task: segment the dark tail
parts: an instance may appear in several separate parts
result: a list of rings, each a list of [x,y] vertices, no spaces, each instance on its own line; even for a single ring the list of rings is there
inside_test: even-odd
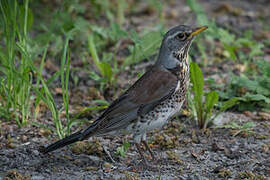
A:
[[[82,136],[83,138],[83,132],[82,134],[80,130],[79,132],[72,134],[71,135],[60,140],[56,142],[41,150],[40,151],[45,154],[46,153],[50,152],[63,147],[67,145],[71,144],[77,141],[79,141],[83,139]]]

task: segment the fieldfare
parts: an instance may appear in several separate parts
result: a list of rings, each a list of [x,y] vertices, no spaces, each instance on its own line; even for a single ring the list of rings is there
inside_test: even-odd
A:
[[[121,134],[133,134],[133,135],[137,149],[145,163],[147,163],[142,151],[140,144],[142,142],[150,153],[154,160],[154,155],[146,141],[146,133],[156,128],[160,128],[167,123],[170,117],[179,112],[184,101],[189,84],[189,69],[188,52],[193,39],[198,34],[208,28],[204,26],[198,28],[194,28],[184,25],[179,25],[169,30],[165,35],[162,42],[157,60],[153,67],[148,71],[117,99],[102,113],[100,117],[93,122],[88,128],[75,133],[56,142],[43,149],[42,153],[47,153],[75,142],[84,140],[92,136],[116,135]]]

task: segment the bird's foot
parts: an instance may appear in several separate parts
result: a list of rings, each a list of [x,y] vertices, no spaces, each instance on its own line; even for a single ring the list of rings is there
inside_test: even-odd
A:
[[[147,150],[150,154],[152,158],[152,161],[157,162],[159,161],[159,157],[158,159],[154,152],[149,146],[147,142],[143,140],[142,142],[146,148]]]
[[[109,151],[106,146],[103,146],[103,149],[104,151],[107,155],[108,156],[112,163],[116,163],[114,159],[112,157]]]
[[[151,165],[144,155],[143,152],[142,147],[141,149],[140,144],[136,143],[135,144],[140,155],[142,159],[142,162],[141,160],[142,165],[139,165],[145,169],[152,170],[157,170],[157,167],[151,163]],[[154,152],[153,152],[145,141],[143,141],[143,145],[144,144],[151,155],[153,161],[155,162],[159,161],[158,160],[154,154]]]

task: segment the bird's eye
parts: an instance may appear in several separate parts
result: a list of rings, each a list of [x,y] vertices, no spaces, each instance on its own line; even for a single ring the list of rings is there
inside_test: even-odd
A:
[[[178,39],[183,41],[184,40],[186,39],[186,34],[184,33],[179,33],[177,36]]]

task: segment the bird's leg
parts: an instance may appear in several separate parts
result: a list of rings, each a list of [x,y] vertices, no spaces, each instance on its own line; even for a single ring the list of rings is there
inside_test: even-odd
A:
[[[144,140],[142,140],[142,142],[151,155],[152,159],[155,160],[156,160],[156,158],[153,151],[149,146],[147,142]]]
[[[103,149],[104,151],[112,162],[115,163],[115,162],[111,155],[106,146],[103,146]]]
[[[142,148],[141,148],[139,143],[135,143],[137,149],[144,162],[146,166],[149,166],[148,162],[143,154],[143,152]]]

